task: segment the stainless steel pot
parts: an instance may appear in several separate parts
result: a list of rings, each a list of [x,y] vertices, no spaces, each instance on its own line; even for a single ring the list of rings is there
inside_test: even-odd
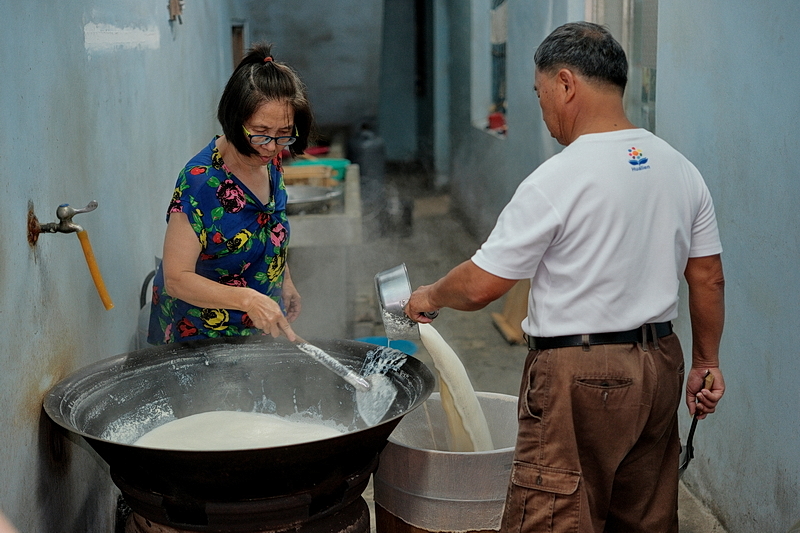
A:
[[[385,330],[389,339],[418,339],[420,335],[418,325],[406,315],[404,309],[412,293],[410,281],[405,263],[387,270],[378,273],[375,277],[375,285]],[[434,320],[438,315],[438,311],[423,313],[427,317]]]
[[[86,440],[109,465],[113,479],[134,511],[158,523],[214,532],[214,508],[258,508],[260,513],[285,515],[294,520],[345,505],[359,497],[387,439],[404,414],[422,404],[434,388],[434,377],[421,362],[397,350],[354,341],[314,339],[310,341],[356,371],[381,369],[397,387],[398,396],[382,423],[368,428],[355,411],[355,389],[285,340],[274,340],[268,337],[238,337],[154,347],[116,356],[82,368],[55,385],[44,398],[44,409],[54,422]],[[140,435],[169,420],[212,410],[242,410],[284,415],[306,411],[344,425],[348,432],[329,439],[279,447],[226,451],[183,451],[143,448],[132,444]]]
[[[286,189],[288,197],[286,208],[288,214],[292,215],[305,213],[309,214],[325,212],[338,203],[341,203],[343,196],[343,190],[342,186],[327,187],[306,185],[287,185]]]

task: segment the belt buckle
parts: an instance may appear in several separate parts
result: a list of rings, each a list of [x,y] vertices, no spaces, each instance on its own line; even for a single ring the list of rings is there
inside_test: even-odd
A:
[[[523,333],[523,337],[529,350],[535,350],[535,338],[525,333]]]
[[[541,347],[537,347],[536,337],[530,336],[524,333],[524,337],[529,351],[541,350]]]

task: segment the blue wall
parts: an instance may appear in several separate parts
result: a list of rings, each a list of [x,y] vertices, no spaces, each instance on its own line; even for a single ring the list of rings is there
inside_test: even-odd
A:
[[[136,329],[140,287],[161,249],[166,209],[179,167],[216,133],[215,106],[231,68],[230,28],[227,4],[212,0],[187,2],[182,24],[169,24],[166,2],[141,2],[137,0],[35,0],[3,3],[4,28],[0,35],[0,190],[0,318],[0,428],[0,508],[22,532],[112,531],[116,496],[106,471],[92,452],[54,434],[41,411],[41,401],[48,388],[71,371],[102,358],[131,350]],[[54,222],[57,205],[65,203],[81,208],[94,199],[100,204],[96,211],[74,217],[90,235],[99,266],[116,307],[106,312],[95,291],[76,235],[43,234],[34,248],[26,240],[28,204],[32,203],[40,222]]]
[[[112,531],[117,493],[102,462],[91,450],[54,434],[40,407],[43,395],[55,382],[80,366],[136,348],[140,287],[161,251],[165,226],[164,217],[179,169],[220,130],[215,118],[218,99],[232,70],[231,25],[245,25],[245,46],[262,39],[275,43],[275,56],[292,64],[309,87],[309,94],[321,125],[348,125],[377,115],[383,0],[336,2],[266,2],[251,0],[193,0],[187,3],[180,22],[168,22],[167,1],[111,0],[27,1],[4,5],[5,26],[0,36],[0,193],[0,295],[0,338],[0,428],[0,508],[22,532]],[[29,203],[41,223],[53,222],[58,204],[82,207],[97,199],[98,210],[74,219],[88,230],[102,274],[116,307],[105,312],[92,283],[76,236],[46,233],[33,248],[26,242]]]
[[[800,374],[800,318],[798,312],[800,244],[798,240],[800,185],[797,172],[800,167],[800,71],[796,68],[800,57],[800,4],[792,1],[768,0],[759,3],[679,0],[659,4],[657,133],[692,160],[705,177],[714,198],[724,250],[727,314],[721,357],[728,389],[717,413],[701,423],[695,439],[699,458],[686,475],[692,486],[715,511],[730,532],[785,531],[800,518],[800,414],[798,409]],[[684,323],[684,339],[690,336]]]
[[[545,128],[533,88],[533,54],[539,43],[551,30],[582,12],[583,1],[510,2],[508,8],[507,83],[507,113],[508,133],[506,138],[500,138],[478,129],[471,122],[472,59],[470,53],[473,37],[472,18],[474,9],[489,14],[489,0],[474,0],[470,2],[448,1],[445,11],[449,28],[449,103],[451,166],[450,177],[451,193],[458,207],[468,215],[465,220],[473,232],[480,237],[488,236],[500,211],[510,198],[518,185],[537,165],[561,149]],[[488,75],[491,71],[487,52],[484,62],[478,61],[478,66]]]
[[[379,77],[383,23],[383,0],[339,0],[332,2],[323,0],[284,2],[249,0],[242,3],[242,12],[249,21],[251,41],[263,40],[274,44],[275,57],[292,65],[309,88],[309,96],[318,120],[322,126],[351,126],[368,117],[374,118],[378,116]]]
[[[416,158],[418,149],[418,103],[416,95],[416,46],[414,0],[385,0],[384,29],[382,44],[382,60],[380,82],[379,129],[379,133],[385,141],[387,160],[408,161]]]
[[[364,116],[377,117],[383,0],[339,2],[265,2],[250,0],[193,0],[187,3],[180,22],[168,22],[167,1],[111,0],[64,0],[60,2],[34,0],[4,5],[5,26],[0,36],[0,124],[0,221],[0,306],[2,347],[0,358],[0,508],[22,532],[112,531],[116,496],[105,467],[90,450],[53,434],[41,410],[41,399],[50,386],[70,372],[102,358],[135,349],[141,285],[160,253],[165,229],[164,216],[180,167],[220,130],[215,118],[217,101],[232,69],[231,25],[244,24],[246,45],[262,39],[275,43],[276,58],[292,63],[306,83],[321,125],[354,124]],[[102,274],[116,307],[105,312],[93,285],[76,236],[43,234],[34,248],[26,242],[29,203],[41,223],[53,222],[58,204],[82,207],[97,199],[98,210],[74,218],[88,230]]]

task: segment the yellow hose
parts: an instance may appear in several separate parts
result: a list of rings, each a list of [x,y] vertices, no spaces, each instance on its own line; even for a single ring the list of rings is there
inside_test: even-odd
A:
[[[106,310],[112,309],[114,305],[108,292],[105,285],[95,258],[88,234],[85,229],[76,233],[79,239],[84,253],[89,270],[101,300]]]

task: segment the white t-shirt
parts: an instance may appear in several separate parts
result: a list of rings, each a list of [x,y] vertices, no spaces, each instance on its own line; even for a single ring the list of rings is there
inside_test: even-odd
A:
[[[490,273],[508,279],[531,279],[527,317],[521,325],[528,335],[544,337],[631,330],[649,322],[663,322],[677,318],[679,281],[690,257],[702,257],[722,253],[712,200],[700,173],[683,155],[643,128],[581,136],[562,151],[545,162],[521,183],[510,202],[503,210],[492,233],[471,259],[477,266]]]

